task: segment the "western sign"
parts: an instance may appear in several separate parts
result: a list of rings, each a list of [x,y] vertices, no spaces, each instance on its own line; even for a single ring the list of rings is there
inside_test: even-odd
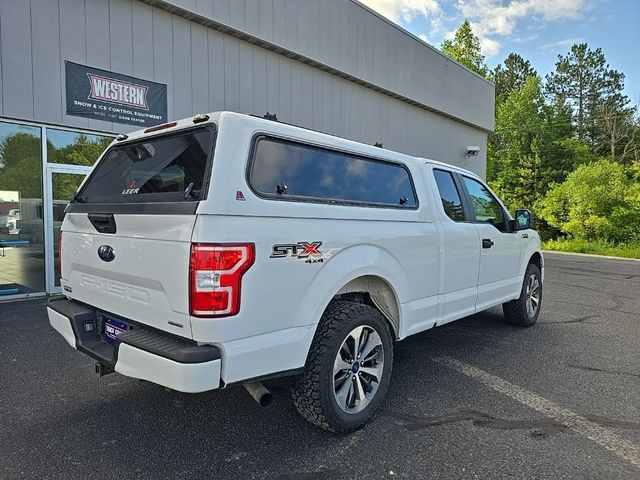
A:
[[[104,101],[127,106],[132,106],[148,110],[147,101],[147,95],[148,87],[120,81],[105,77],[92,74],[88,74],[91,86],[91,93],[89,98],[92,100]]]
[[[73,63],[66,61],[65,65],[66,73],[66,96],[67,114],[77,116],[133,125],[143,127],[167,122],[167,89],[166,85]]]

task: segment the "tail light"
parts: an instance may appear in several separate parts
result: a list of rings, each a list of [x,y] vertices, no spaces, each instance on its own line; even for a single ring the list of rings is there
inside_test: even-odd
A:
[[[198,317],[223,317],[237,315],[240,309],[241,289],[242,277],[255,261],[255,245],[251,243],[242,244],[192,244],[190,264],[190,307],[191,315]]]

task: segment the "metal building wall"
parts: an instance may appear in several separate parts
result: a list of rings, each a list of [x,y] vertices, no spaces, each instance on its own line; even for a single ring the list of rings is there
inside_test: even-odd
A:
[[[368,143],[381,142],[387,148],[465,166],[464,146],[482,145],[481,155],[472,159],[468,167],[484,175],[486,132],[493,124],[493,86],[445,58],[362,7],[347,0],[207,0],[175,0],[180,10],[171,14],[172,3],[158,0],[31,0],[0,0],[0,116],[112,132],[128,131],[136,127],[70,116],[65,113],[64,64],[67,60],[168,84],[168,118],[180,118],[204,111],[229,110],[251,113],[275,112],[281,120]],[[205,25],[206,17],[283,47],[280,53]],[[351,75],[411,100],[405,101],[352,81]],[[329,72],[298,60],[292,51],[330,67]],[[424,55],[426,64],[413,71]],[[346,72],[345,79],[331,68]],[[200,15],[190,16],[183,8]],[[440,110],[446,117],[428,110]]]

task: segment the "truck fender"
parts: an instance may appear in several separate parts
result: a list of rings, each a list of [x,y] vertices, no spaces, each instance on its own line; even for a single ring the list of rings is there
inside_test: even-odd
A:
[[[387,251],[373,245],[360,245],[346,248],[327,260],[312,281],[300,303],[298,314],[298,319],[305,319],[304,324],[313,325],[315,331],[323,313],[335,295],[348,283],[363,276],[372,276],[380,278],[388,284],[394,293],[399,312],[398,331],[402,315],[400,305],[409,300],[403,297],[402,293],[407,291],[404,271],[398,260]],[[324,291],[322,295],[317,294]]]

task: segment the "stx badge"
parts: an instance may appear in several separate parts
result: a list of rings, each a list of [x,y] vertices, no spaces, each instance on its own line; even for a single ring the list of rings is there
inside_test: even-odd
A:
[[[319,248],[322,244],[321,240],[313,242],[299,242],[295,244],[279,244],[273,245],[272,252],[269,258],[284,258],[290,256],[294,258],[305,259],[305,263],[323,263],[323,255]]]

